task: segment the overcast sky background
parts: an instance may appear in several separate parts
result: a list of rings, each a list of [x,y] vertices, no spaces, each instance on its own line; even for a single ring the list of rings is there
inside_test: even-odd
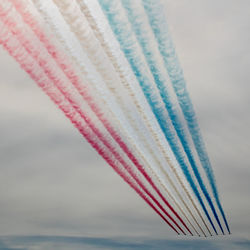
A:
[[[249,68],[250,64],[250,0],[165,0],[169,25],[184,72],[206,144],[213,166],[221,198],[233,235],[221,237],[215,237],[211,240],[199,240],[176,236],[166,225],[114,172],[85,141],[71,124],[49,99],[4,51],[0,47],[0,236],[0,249],[155,249],[250,249],[250,199],[249,195],[250,185],[249,151],[250,147],[250,118],[249,114],[250,102]],[[30,237],[15,237],[19,235]]]

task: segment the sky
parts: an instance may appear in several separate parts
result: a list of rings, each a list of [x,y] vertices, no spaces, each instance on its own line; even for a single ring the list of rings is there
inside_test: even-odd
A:
[[[167,249],[250,249],[250,171],[248,159],[250,144],[249,87],[250,43],[250,0],[178,0],[164,0],[169,25],[179,58],[183,68],[189,91],[195,107],[201,129],[213,167],[222,203],[232,230],[232,236],[221,236],[205,239],[176,236],[171,230],[103,160],[86,142],[61,112],[4,50],[0,48],[0,206],[0,249]]]

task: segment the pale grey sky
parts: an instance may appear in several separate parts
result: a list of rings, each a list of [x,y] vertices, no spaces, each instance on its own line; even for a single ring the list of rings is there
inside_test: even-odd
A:
[[[183,245],[199,249],[235,249],[248,249],[250,245],[250,200],[249,196],[250,184],[249,152],[250,146],[250,119],[249,115],[250,101],[249,73],[250,59],[250,0],[181,0],[177,1],[165,0],[168,21],[193,102],[197,113],[201,128],[213,166],[222,202],[234,236],[215,237],[215,242],[196,241],[186,242],[186,237],[177,237],[161,220],[107,165],[84,140],[78,132],[64,116],[8,55],[0,47],[0,214],[0,235],[11,235],[82,236],[86,237],[81,241],[77,238],[74,246],[64,249],[82,249],[81,242],[87,246],[83,249],[100,249],[100,238],[106,237],[108,242],[103,242],[102,249],[158,249],[163,249],[169,243],[169,249],[181,249]],[[17,239],[1,237],[0,242],[0,249],[19,247],[23,249],[34,249],[36,243],[42,249],[54,249],[62,241],[67,246],[76,238],[54,239],[23,239],[21,244]],[[87,237],[95,237],[96,241],[92,245]],[[165,242],[158,240],[169,239]],[[115,241],[111,240],[118,237]]]

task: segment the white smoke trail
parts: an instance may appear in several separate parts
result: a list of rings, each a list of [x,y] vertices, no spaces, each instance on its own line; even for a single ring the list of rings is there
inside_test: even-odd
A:
[[[158,179],[160,178],[157,178],[157,177],[153,171],[152,170],[152,167],[151,170],[153,173],[155,177],[156,177],[158,181],[160,181],[160,184],[162,185],[161,181]],[[141,157],[144,161],[145,163],[145,159],[143,155],[143,154],[140,154]],[[148,167],[149,169],[150,167],[149,163],[148,165],[147,163]],[[171,194],[169,191],[168,193],[171,195]],[[59,39],[62,40],[64,39]],[[56,28],[56,30],[57,30],[57,29]],[[137,151],[138,153],[138,150]]]

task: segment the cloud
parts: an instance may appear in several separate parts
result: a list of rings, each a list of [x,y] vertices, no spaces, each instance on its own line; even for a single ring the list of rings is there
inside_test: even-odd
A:
[[[129,250],[133,249],[154,250],[152,249],[163,250],[167,249],[170,250],[183,250],[181,249],[189,250],[193,250],[197,249],[202,250],[232,250],[230,249],[244,250],[249,249],[250,245],[250,241],[241,239],[224,241],[218,240],[176,240],[170,239],[160,240],[140,238],[134,238],[130,239],[124,238],[77,237],[55,236],[21,236],[17,237],[14,236],[10,237],[0,237],[0,244],[1,250],[8,249],[19,250],[23,249],[32,250],[44,250],[51,249],[58,250],[56,249],[64,250],[68,249],[77,250],[83,249],[87,250],[102,249],[120,249]]]
[[[70,235],[66,237],[1,237],[0,249],[64,249],[99,249],[113,249],[131,249],[131,246],[143,249],[193,249],[192,246],[198,249],[249,249],[249,240],[237,240],[191,241],[181,238],[177,240],[154,240],[174,236],[170,230],[120,178],[111,169],[84,140],[65,117],[7,54],[0,48],[0,142],[0,235],[28,235],[33,234],[42,235]],[[250,186],[249,156],[250,140],[249,94],[250,90],[249,80],[250,50],[249,16],[250,0],[232,0],[209,1],[205,0],[186,0],[178,1],[166,0],[166,9],[176,47],[186,77],[189,90],[198,115],[202,132],[212,161],[223,205],[231,225],[233,234],[249,238],[250,212],[249,192]],[[110,238],[118,236],[131,237],[126,240]],[[84,238],[70,237],[72,235],[94,236]],[[152,240],[137,238],[133,240],[135,236],[148,237]]]

